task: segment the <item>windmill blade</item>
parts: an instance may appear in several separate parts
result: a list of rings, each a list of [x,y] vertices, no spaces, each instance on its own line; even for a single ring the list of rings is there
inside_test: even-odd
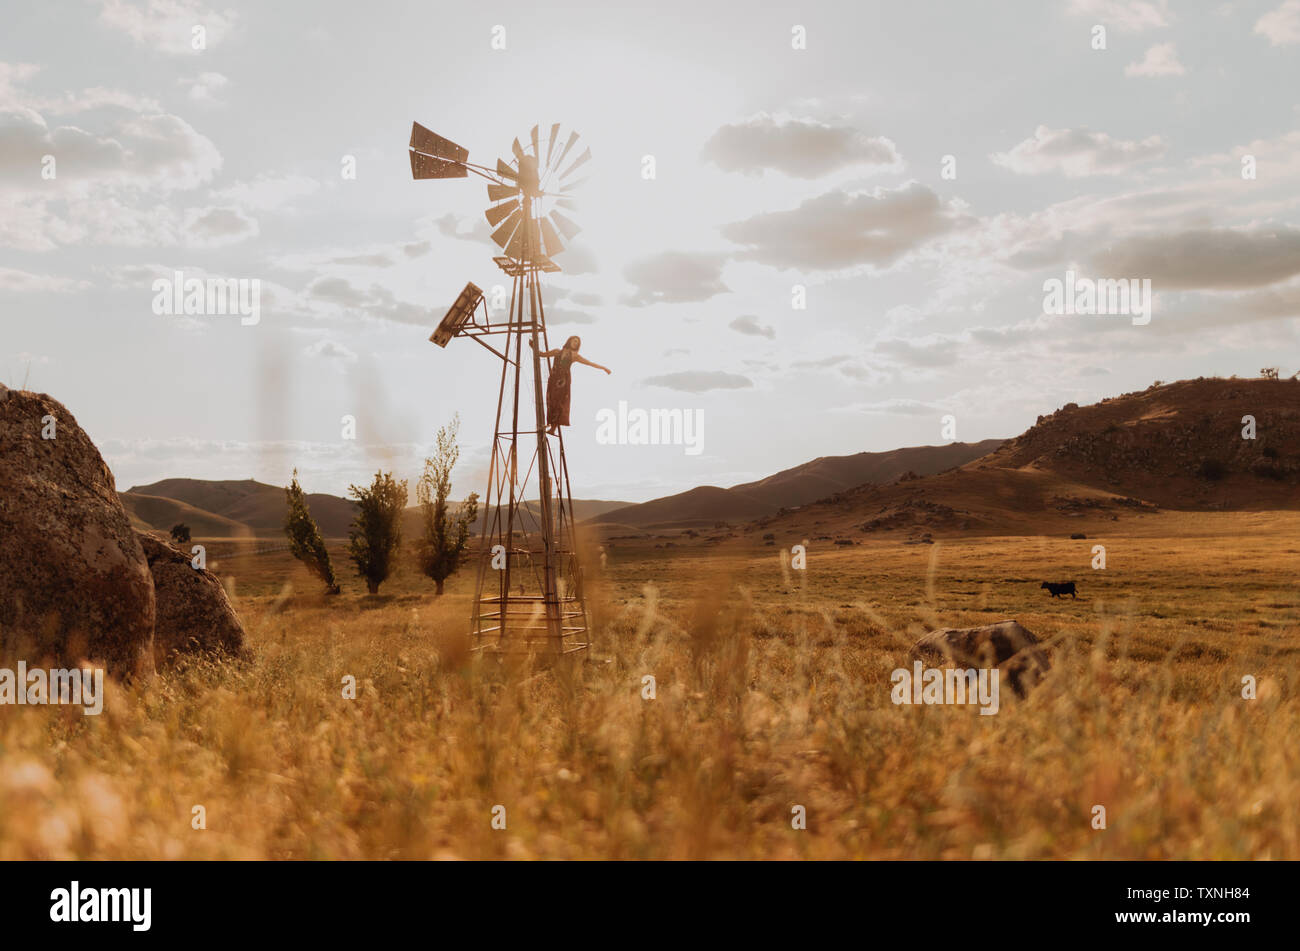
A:
[[[410,157],[412,174],[414,179],[462,178],[468,175],[467,167],[452,162],[439,159],[413,150],[408,153]]]
[[[417,121],[412,125],[412,132],[409,147],[414,150],[433,157],[454,162],[462,163],[468,161],[468,150],[420,125]]]
[[[579,138],[579,135],[576,131],[571,133],[565,145],[556,161],[556,166],[562,164],[564,160]]]
[[[551,161],[560,127],[560,123],[554,123],[551,127],[548,144],[548,150],[546,160],[546,164],[548,173],[551,167]]]
[[[504,178],[512,181],[517,179],[517,173],[503,160],[499,158],[496,165],[497,174]]]
[[[539,125],[534,125],[531,130],[530,134],[533,156],[538,159],[540,164],[539,139]]]
[[[497,229],[492,233],[491,237],[499,246],[508,250],[508,245],[516,231],[522,217],[522,209],[515,209]]]
[[[516,165],[523,159],[524,154],[518,138],[515,138],[512,144],[512,151],[516,159]]]
[[[573,221],[557,211],[552,211],[549,216],[567,239],[572,240],[582,229]]]
[[[537,257],[540,250],[539,230],[535,219],[530,219],[521,225],[505,247],[506,254],[517,260],[524,260],[525,248],[525,239],[527,239],[527,251],[529,259]]]
[[[562,197],[555,200],[555,205],[572,210],[577,210],[580,206],[578,202],[574,199],[566,197]]]
[[[560,187],[560,194],[566,194],[572,192],[580,188],[590,180],[590,176],[579,180],[564,184]]]
[[[520,202],[516,199],[486,209],[485,214],[486,218],[490,225],[496,227],[502,220],[513,212],[518,210],[520,206]]]
[[[588,147],[579,158],[574,161],[568,168],[568,169],[561,174],[560,179],[562,181],[567,178],[578,168],[587,162],[591,157],[591,149]]]
[[[554,227],[549,219],[544,217],[539,222],[544,242],[545,250],[547,256],[553,256],[564,250],[565,245],[560,239]]]
[[[493,185],[491,184],[487,186],[490,200],[496,202],[516,196],[520,193],[520,188],[516,186],[504,185]]]

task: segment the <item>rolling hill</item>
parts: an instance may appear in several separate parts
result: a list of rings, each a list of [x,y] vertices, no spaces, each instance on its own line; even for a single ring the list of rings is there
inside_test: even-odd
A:
[[[281,538],[286,508],[284,489],[252,480],[226,481],[173,478],[142,486],[134,486],[119,495],[135,527],[167,531],[178,522],[185,522],[195,537],[228,538]],[[323,535],[328,538],[345,538],[356,510],[355,502],[325,493],[307,494],[309,508]],[[574,510],[578,520],[597,517],[611,510],[623,508],[628,503],[617,501],[574,499]],[[403,514],[404,529],[408,534],[419,531],[419,509],[413,505]],[[482,515],[474,524],[474,532],[481,530]]]
[[[758,520],[756,528],[850,541],[897,531],[917,539],[934,532],[971,532],[985,534],[1039,534],[1077,529],[1082,522],[1113,521],[1166,509],[1196,511],[1300,509],[1300,380],[1201,379],[1158,385],[1082,407],[1071,403],[1039,420],[1022,435],[957,469],[923,478],[904,477],[889,484],[860,486],[776,517]],[[1255,439],[1243,438],[1246,416],[1255,420]]]
[[[166,531],[178,521],[185,521],[196,536],[235,537],[246,535],[257,537],[276,537],[281,536],[286,509],[284,488],[265,484],[251,479],[214,481],[182,478],[173,478],[142,486],[135,486],[119,494],[128,510],[154,528]],[[314,493],[306,496],[312,514],[325,538],[346,536],[355,511],[354,502],[328,494]],[[170,500],[183,506],[190,517],[172,517],[155,500]],[[205,531],[197,522],[214,527],[214,531]]]
[[[905,448],[883,452],[864,452],[850,455],[821,457],[759,480],[727,488],[706,486],[604,513],[598,521],[645,528],[682,528],[710,525],[720,520],[747,520],[762,517],[866,484],[892,481],[906,474],[929,475],[963,464],[992,452],[1005,441],[993,439],[971,444],[963,443]]]

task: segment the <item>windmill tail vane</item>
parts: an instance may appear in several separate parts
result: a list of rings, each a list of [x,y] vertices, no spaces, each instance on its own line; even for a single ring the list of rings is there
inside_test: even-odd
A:
[[[504,319],[493,315],[480,287],[468,282],[429,339],[441,348],[458,336],[473,339],[499,359],[501,367],[487,489],[484,493],[476,586],[470,633],[472,648],[486,652],[570,654],[586,651],[591,641],[576,540],[569,473],[562,435],[548,435],[541,354],[549,349],[539,274],[562,270],[553,260],[581,230],[570,215],[579,208],[571,194],[587,180],[573,177],[591,159],[591,148],[576,152],[580,136],[553,123],[547,132],[535,124],[523,143],[514,138],[509,159],[498,158],[492,167],[469,162],[468,150],[414,122],[409,147],[412,176],[416,179],[485,178],[490,205],[484,212],[494,243],[504,252],[492,259],[512,281],[509,310]],[[505,337],[495,347],[486,338]]]

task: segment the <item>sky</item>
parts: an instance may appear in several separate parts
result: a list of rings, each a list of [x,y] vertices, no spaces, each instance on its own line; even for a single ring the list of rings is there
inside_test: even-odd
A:
[[[414,481],[440,427],[459,416],[461,453],[452,495],[482,492],[496,408],[500,363],[468,339],[438,349],[427,338],[464,284],[505,285],[483,215],[489,203],[481,179],[413,181],[406,147],[414,120],[469,149],[469,161],[492,165],[536,124],[560,123],[593,150],[575,218],[583,229],[544,280],[551,340],[581,334],[583,354],[614,372],[576,367],[566,448],[574,497],[642,501],[701,485],[736,485],[822,456],[1015,435],[1067,402],[1087,403],[1170,380],[1300,368],[1300,0],[1182,3],[1159,0],[1046,0],[996,3],[666,2],[623,9],[607,3],[205,2],[198,0],[12,0],[0,36],[0,381],[59,398],[101,449],[121,489],[173,477],[287,482],[295,466],[306,490],[341,494],[381,468]],[[174,275],[260,282],[260,318],[156,313],[154,281]],[[1151,282],[1151,319],[1049,312],[1046,287],[1076,278]],[[684,410],[703,420],[700,447],[601,443],[597,415],[619,407]]]

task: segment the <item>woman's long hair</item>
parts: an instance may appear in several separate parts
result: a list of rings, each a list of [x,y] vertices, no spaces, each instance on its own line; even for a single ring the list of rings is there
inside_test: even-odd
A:
[[[579,336],[576,335],[569,337],[564,346],[564,349],[576,351],[580,348],[581,341]]]

